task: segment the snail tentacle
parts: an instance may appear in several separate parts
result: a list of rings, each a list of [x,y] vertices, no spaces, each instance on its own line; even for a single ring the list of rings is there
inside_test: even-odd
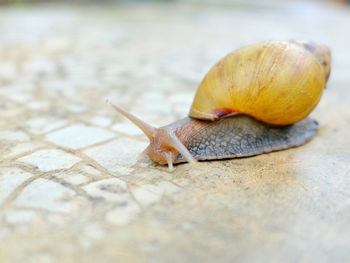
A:
[[[166,152],[164,153],[167,160],[168,166],[168,168],[170,172],[173,171],[173,163],[172,152]]]
[[[152,126],[146,123],[130,113],[118,106],[112,103],[108,100],[105,102],[110,105],[117,111],[127,118],[142,130],[147,137],[151,140],[156,129]]]
[[[176,149],[179,153],[181,153],[186,160],[190,163],[194,163],[197,162],[188,150],[181,142],[178,138],[174,133],[170,133],[169,136],[169,145]]]

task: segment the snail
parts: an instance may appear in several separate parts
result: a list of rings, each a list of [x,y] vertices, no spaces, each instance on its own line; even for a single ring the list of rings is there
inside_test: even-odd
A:
[[[306,118],[319,102],[329,76],[331,55],[329,48],[309,41],[265,41],[240,48],[230,53],[215,64],[206,75],[200,84],[195,95],[188,117],[159,128],[153,127],[116,105],[111,104],[115,109],[139,127],[150,140],[150,144],[143,153],[155,162],[173,169],[173,164],[184,162],[194,163],[198,160],[212,160],[251,156],[298,146],[307,142],[316,134],[318,123],[310,118]]]

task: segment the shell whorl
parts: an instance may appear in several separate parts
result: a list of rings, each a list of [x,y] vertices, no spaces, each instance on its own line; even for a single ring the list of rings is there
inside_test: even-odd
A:
[[[229,54],[218,62],[207,74],[199,86],[192,104],[190,112],[191,117],[199,119],[215,120],[225,115],[237,113],[243,113],[263,122],[275,125],[285,125],[294,123],[303,119],[312,111],[319,101],[325,86],[327,73],[325,68],[311,51],[306,49],[304,44],[284,41],[266,41],[238,49]]]

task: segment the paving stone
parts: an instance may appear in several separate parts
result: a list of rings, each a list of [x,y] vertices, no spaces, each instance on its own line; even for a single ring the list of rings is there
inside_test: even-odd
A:
[[[179,192],[180,190],[181,192],[181,188],[167,181],[161,181],[157,183],[157,186],[162,190],[165,195],[171,195]]]
[[[42,101],[33,101],[29,103],[28,103],[27,107],[32,110],[47,110],[49,108],[50,104],[48,101],[44,101],[44,100]]]
[[[89,121],[93,124],[101,127],[105,127],[109,126],[112,122],[113,121],[109,118],[101,116],[96,116],[94,117]]]
[[[64,126],[67,124],[67,120],[51,120],[39,117],[28,120],[26,123],[29,127],[29,131],[35,134],[40,134],[45,133]]]
[[[162,170],[160,169],[156,171],[152,171],[148,170],[140,171],[137,173],[133,173],[132,175],[136,180],[149,182],[152,181],[170,180],[173,179],[173,175],[167,170],[165,165],[164,170]],[[144,158],[148,161],[142,166],[145,167],[149,166],[152,161],[148,159]]]
[[[32,74],[41,75],[54,74],[56,71],[56,66],[54,62],[46,58],[42,58],[40,59],[34,59],[26,62],[23,66],[23,70],[26,71],[26,74]]]
[[[121,123],[117,123],[111,128],[114,130],[118,132],[122,133],[126,135],[143,135],[143,133],[139,128],[132,124],[128,123],[120,122]]]
[[[164,191],[165,190],[161,188],[154,185],[148,184],[146,184],[141,186],[133,188],[132,191],[133,196],[135,197],[136,201],[140,203],[140,205],[147,207],[159,202],[161,199]]]
[[[44,146],[44,144],[43,143],[35,142],[29,142],[25,143],[19,143],[10,148],[8,152],[6,152],[4,156],[8,158],[14,157],[23,153],[27,152],[32,151],[39,148]]]
[[[0,65],[0,77],[3,79],[8,79],[8,80],[12,79],[16,76],[17,72],[14,64],[9,62],[1,62]]]
[[[80,167],[80,169],[81,171],[86,173],[90,175],[94,175],[96,176],[101,175],[101,172],[94,167],[90,165],[86,164]]]
[[[21,90],[14,89],[11,93],[6,96],[13,101],[14,101],[18,103],[26,103],[30,101],[32,101],[32,95],[30,93],[26,92],[24,92]]]
[[[65,213],[72,212],[75,208],[73,204],[68,199],[75,195],[75,192],[68,188],[67,188],[60,184],[46,179],[40,178],[35,180],[25,187],[18,197],[14,200],[14,204],[18,206],[31,208],[35,208],[44,209],[53,212],[58,212]]]
[[[117,225],[125,225],[131,223],[136,220],[139,215],[141,211],[140,207],[133,201],[132,200],[128,200],[128,202],[124,203],[121,205],[119,205],[112,210],[107,213],[106,216],[106,220],[110,223]]]
[[[176,178],[172,180],[174,183],[182,187],[185,187],[190,185],[191,183],[189,179],[185,178]]]
[[[8,168],[0,171],[0,206],[8,196],[20,185],[28,179],[33,176],[33,175],[17,168]]]
[[[47,140],[52,142],[58,145],[68,147],[74,149],[78,149],[86,147],[112,138],[116,135],[108,131],[101,129],[89,126],[79,125],[75,125],[57,131],[49,134],[46,137]]]
[[[11,235],[11,231],[7,228],[3,227],[5,228],[0,229],[0,240],[3,240]],[[1,215],[0,217],[1,219]]]
[[[130,168],[117,165],[115,165],[109,169],[109,171],[122,175],[128,175],[133,174],[131,173],[135,170],[132,168]]]
[[[73,173],[66,173],[62,172],[64,173],[55,174],[54,176],[55,178],[59,178],[70,184],[75,185],[80,185],[89,182],[90,180],[89,178],[82,174],[77,173],[71,174]]]
[[[136,163],[138,155],[147,147],[147,143],[140,141],[132,139],[126,138],[119,138],[121,139],[114,140],[108,143],[85,150],[84,153],[88,155],[91,158],[97,161],[101,165],[112,172],[115,166],[116,165],[123,165],[130,166]]]
[[[84,112],[88,111],[88,107],[87,105],[77,104],[67,104],[67,110],[68,110],[74,113],[84,113]]]
[[[101,227],[99,223],[95,222],[96,223],[89,223],[85,225],[81,232],[81,236],[79,238],[80,244],[86,249],[87,249],[91,248],[94,244],[100,240],[102,240],[106,235],[105,230]]]
[[[105,179],[91,183],[83,187],[83,191],[84,189],[91,197],[98,198],[102,198],[106,200],[107,201],[119,202],[124,201],[129,199],[129,194],[127,191],[127,187],[126,183],[122,180],[117,178],[112,178],[108,179]]]
[[[17,141],[28,141],[30,138],[27,134],[22,131],[0,131],[0,140]]]
[[[19,224],[29,223],[35,219],[36,215],[37,214],[33,211],[29,210],[14,210],[12,211],[6,211],[5,214],[5,219],[8,223],[16,225]]]
[[[50,149],[46,150],[40,150],[33,153],[29,155],[19,158],[17,161],[27,163],[33,166],[38,167],[40,170],[45,172],[60,169],[66,169],[71,167],[75,164],[81,160],[81,159],[71,154],[65,152],[61,150]]]

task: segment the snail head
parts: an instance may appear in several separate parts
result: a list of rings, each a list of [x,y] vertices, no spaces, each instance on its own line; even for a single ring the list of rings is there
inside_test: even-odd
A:
[[[167,164],[171,171],[176,158],[180,153],[190,163],[195,163],[196,161],[186,147],[182,143],[176,135],[173,129],[166,126],[164,127],[156,128],[146,123],[130,113],[118,106],[112,103],[107,100],[108,105],[109,104],[117,111],[127,118],[143,131],[143,132],[148,138],[150,142],[149,146],[144,150],[140,157],[147,155],[155,162],[165,165]]]

